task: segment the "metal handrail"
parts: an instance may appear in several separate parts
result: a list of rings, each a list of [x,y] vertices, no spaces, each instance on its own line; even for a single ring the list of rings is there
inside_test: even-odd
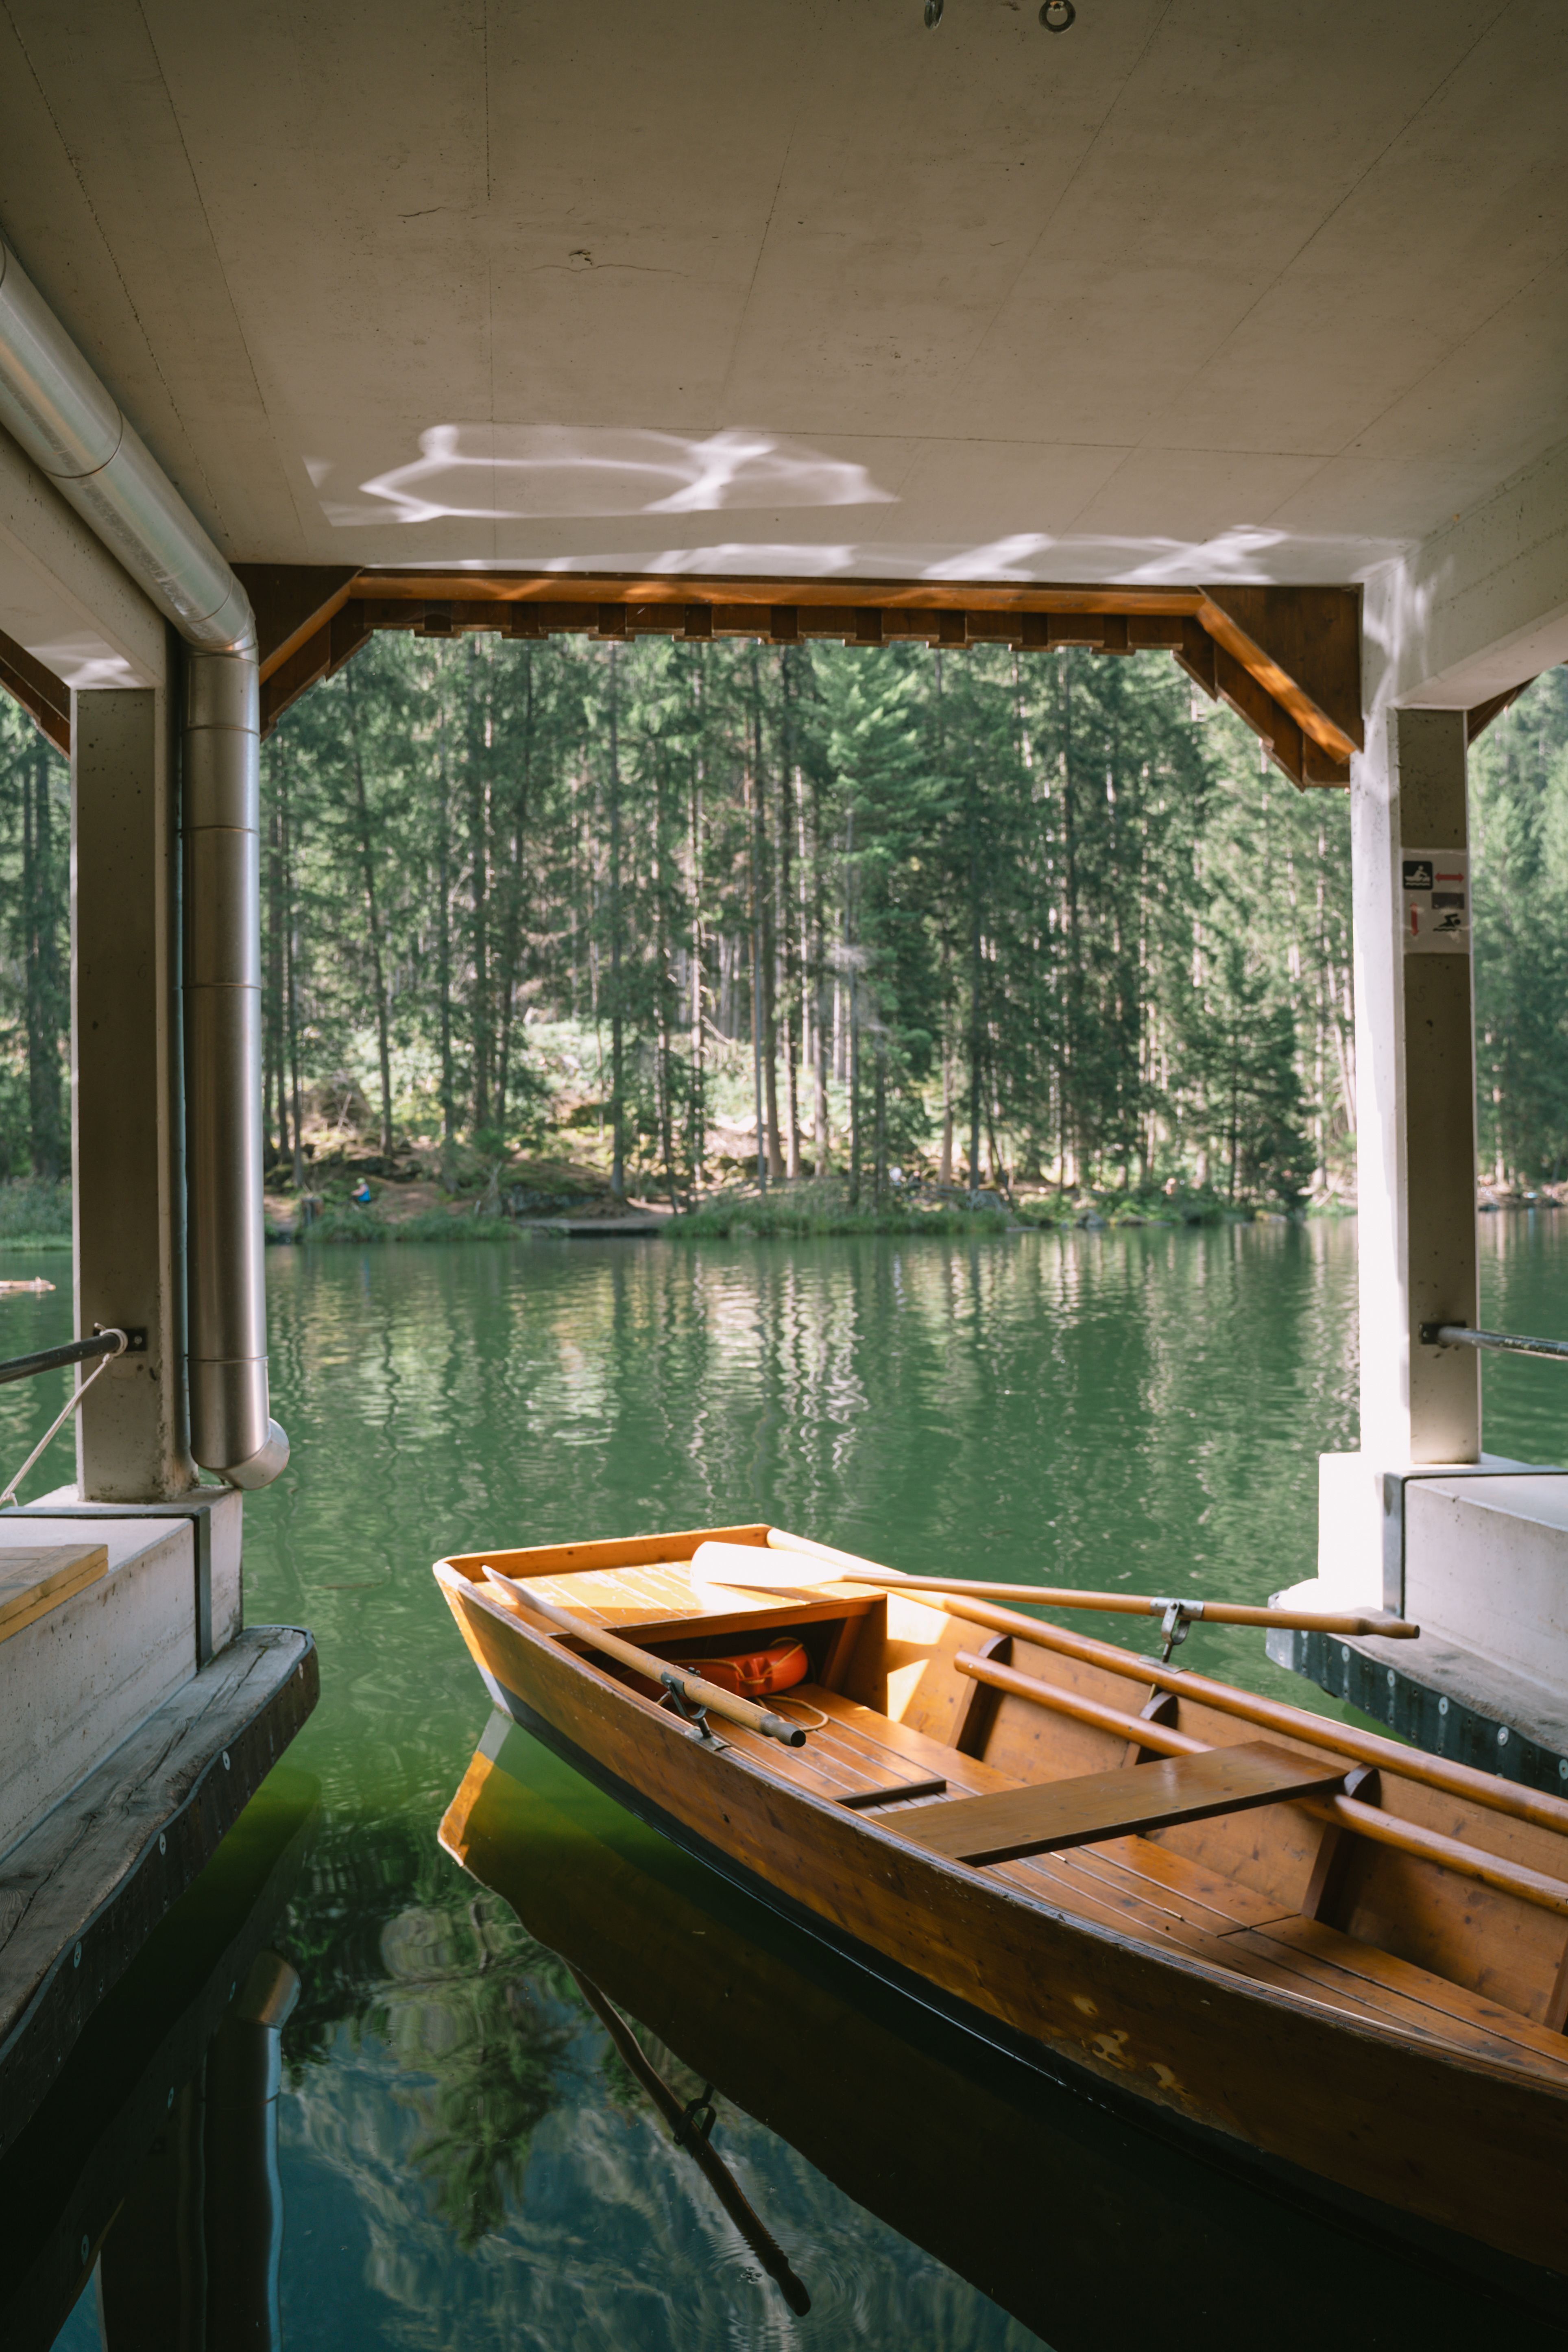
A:
[[[112,1328],[85,1339],[0,1362],[0,1385],[100,1357],[126,1352],[145,1352],[146,1345],[145,1330]]]
[[[1498,1350],[1514,1354],[1554,1360],[1568,1360],[1568,1341],[1500,1333],[1453,1324],[1426,1323],[1420,1327],[1419,1337],[1423,1344]]]

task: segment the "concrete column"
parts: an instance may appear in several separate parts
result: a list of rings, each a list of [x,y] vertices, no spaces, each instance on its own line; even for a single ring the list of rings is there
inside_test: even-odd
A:
[[[1458,709],[1384,709],[1369,730],[1368,753],[1352,763],[1352,866],[1355,946],[1362,1456],[1372,1466],[1477,1462],[1480,1452],[1479,1367],[1473,1352],[1423,1346],[1419,1327],[1433,1321],[1475,1322],[1478,1314],[1474,1055],[1466,787],[1466,715]]]
[[[112,1361],[77,1415],[79,1493],[84,1501],[152,1502],[189,1491],[197,1477],[188,1449],[184,1376],[184,1195],[178,997],[179,882],[173,730],[166,687],[79,691],[72,701],[72,1131],[77,1330],[85,1336],[96,1323],[146,1329],[147,1352]]]

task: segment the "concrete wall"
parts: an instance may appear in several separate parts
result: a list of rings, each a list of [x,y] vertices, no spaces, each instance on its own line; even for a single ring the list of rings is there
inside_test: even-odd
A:
[[[1405,1596],[1407,1613],[1482,1658],[1558,1695],[1568,1691],[1568,1473],[1522,1472],[1515,1475],[1411,1481],[1405,1489]]]
[[[108,1551],[107,1575],[0,1643],[0,1853],[4,1853],[123,1741],[148,1715],[193,1677],[205,1657],[227,1645],[242,1624],[240,1496],[207,1488],[203,1502],[169,1516],[79,1507],[67,1493],[0,1520],[0,1549],[102,1541]],[[211,1509],[205,1538],[196,1515]]]

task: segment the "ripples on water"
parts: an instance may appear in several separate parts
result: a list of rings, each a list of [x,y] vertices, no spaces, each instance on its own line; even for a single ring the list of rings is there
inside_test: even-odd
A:
[[[1018,2352],[1043,2338],[844,2193],[784,2140],[721,2098],[717,2140],[815,2296],[811,2316],[794,2319],[661,2126],[557,1959],[438,1850],[435,1832],[486,1724],[489,1705],[427,1570],[440,1552],[763,1518],[910,1569],[1258,1600],[1313,1569],[1316,1454],[1355,1443],[1354,1225],[1322,1223],[942,1242],[846,1241],[684,1247],[659,1242],[275,1252],[269,1257],[274,1405],[295,1445],[286,1478],[247,1504],[247,1615],[310,1624],[321,1643],[322,1703],[290,1758],[320,1777],[324,1801],[290,1924],[306,1993],[289,2031],[282,2121],[284,2341],[290,2347],[497,2347],[940,2346],[943,2352]],[[1508,1328],[1568,1330],[1568,1254],[1545,1219],[1484,1222],[1487,1313]],[[1546,1366],[1489,1369],[1489,1448],[1562,1460],[1568,1391]],[[1304,1686],[1267,1664],[1259,1637],[1204,1628],[1190,1658],[1301,1702]],[[53,1409],[45,1381],[0,1391],[0,1446],[18,1459]],[[7,1302],[16,1348],[61,1336],[68,1301]],[[625,1834],[626,1816],[573,1782],[596,1839]]]

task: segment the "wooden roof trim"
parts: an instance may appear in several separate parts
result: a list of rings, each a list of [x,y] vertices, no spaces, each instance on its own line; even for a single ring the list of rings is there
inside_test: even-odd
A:
[[[582,604],[610,604],[805,607],[816,606],[941,611],[962,609],[1022,613],[1198,614],[1206,593],[1199,587],[884,580],[566,572],[532,573],[432,569],[363,570],[352,592],[358,598],[468,603],[479,600]]]
[[[656,634],[694,639],[761,635],[780,645],[826,636],[866,646],[914,640],[955,646],[989,643],[1036,648],[1084,644],[1105,655],[1168,648],[1211,697],[1221,696],[1244,719],[1298,787],[1347,784],[1350,755],[1360,747],[1360,593],[1353,589],[865,580],[459,570],[436,566],[365,569],[353,575],[324,567],[239,567],[263,626],[263,732],[312,683],[333,673],[373,632],[392,627],[443,637],[478,627],[524,640],[567,631],[605,637]]]
[[[1228,585],[1206,590],[1198,616],[1204,627],[1336,762],[1343,762],[1364,747],[1360,675],[1360,595],[1357,590],[1325,588],[1265,588]]]
[[[0,685],[19,703],[55,748],[68,757],[70,750],[70,691],[63,680],[5,632],[0,632]]]
[[[346,603],[358,574],[354,567],[300,566],[239,563],[233,567],[249,598],[257,618],[261,675],[263,682],[286,665]]]

